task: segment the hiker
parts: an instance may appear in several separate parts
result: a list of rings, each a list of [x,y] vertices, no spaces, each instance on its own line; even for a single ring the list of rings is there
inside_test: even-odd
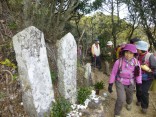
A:
[[[135,44],[138,51],[138,59],[140,63],[142,70],[142,81],[141,90],[142,90],[141,92],[137,91],[136,93],[137,99],[136,105],[139,106],[141,105],[142,110],[142,114],[143,112],[144,114],[148,112],[147,111],[149,104],[149,94],[148,92],[152,83],[153,79],[152,71],[151,62],[153,62],[148,60],[153,58],[150,57],[152,57],[150,53],[148,51],[149,47],[147,42],[143,41],[139,41]],[[138,89],[138,85],[136,85],[136,89]],[[155,62],[152,63],[156,64]]]
[[[141,39],[135,37],[135,38],[130,39],[130,44],[134,44],[138,42],[139,41],[141,41]]]
[[[82,57],[83,59],[82,52],[82,45],[79,45],[77,51],[78,61],[79,61],[82,66],[83,64]]]
[[[123,56],[117,60],[116,61],[113,67],[109,81],[109,84],[108,89],[109,93],[111,93],[113,92],[112,87],[114,82],[115,82],[117,95],[117,99],[115,105],[114,113],[115,117],[120,117],[120,115],[125,99],[126,101],[126,108],[127,110],[131,110],[131,105],[133,98],[133,94],[134,90],[133,90],[135,86],[135,83],[140,84],[142,83],[141,76],[141,70],[140,65],[138,61],[135,57],[137,53],[137,50],[135,45],[131,44],[126,44],[124,48],[123,49],[122,54]],[[142,86],[140,85],[139,85],[137,86]]]
[[[150,88],[151,90],[152,91],[156,93],[156,74],[156,70],[155,68],[155,72],[153,72],[155,75],[154,74],[154,79],[152,83]],[[153,54],[155,58],[156,61],[156,51],[154,51]],[[155,63],[156,65],[156,62]]]
[[[123,42],[122,44],[117,47],[116,52],[116,60],[120,58],[122,55],[122,51],[124,47],[126,44],[126,42]]]
[[[100,71],[101,67],[101,63],[100,54],[100,49],[99,40],[97,39],[96,38],[94,44],[93,44],[91,49],[92,57],[92,66],[93,64],[95,68],[96,66]]]
[[[113,61],[113,54],[114,50],[112,41],[108,41],[107,44],[107,45],[102,51],[102,57],[104,61],[104,74],[108,75],[109,77],[110,73],[110,65]]]

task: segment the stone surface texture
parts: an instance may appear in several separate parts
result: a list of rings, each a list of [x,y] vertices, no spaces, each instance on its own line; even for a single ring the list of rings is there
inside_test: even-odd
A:
[[[23,99],[24,107],[30,116],[31,117],[43,117],[45,113],[48,113],[54,99],[54,92],[52,87],[52,83],[51,79],[49,66],[48,61],[47,54],[44,37],[43,33],[39,30],[33,26],[31,26],[16,34],[13,38],[13,44],[16,55],[16,59],[18,64],[18,70],[22,88],[23,92],[22,99]]]

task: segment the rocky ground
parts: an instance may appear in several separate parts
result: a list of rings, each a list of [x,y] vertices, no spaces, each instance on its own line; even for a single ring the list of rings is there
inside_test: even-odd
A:
[[[18,79],[15,80],[11,83],[10,83],[4,79],[3,80],[1,75],[0,80],[0,117],[28,117],[28,116],[24,110],[23,105],[22,98],[22,94],[21,89],[19,84],[20,84]],[[98,71],[97,69],[93,69],[94,79],[95,81],[99,81],[103,80],[105,83],[105,87],[102,91],[101,89],[99,96],[103,96],[104,93],[107,93],[108,96],[107,96],[103,106],[104,110],[104,117],[113,117],[114,107],[115,102],[116,98],[115,86],[113,86],[113,88],[114,92],[111,94],[109,94],[107,90],[108,83],[108,79],[109,77],[107,75],[103,74],[103,71]],[[146,115],[141,113],[141,107],[139,107],[135,105],[136,101],[135,92],[134,93],[134,100],[132,105],[133,107],[131,111],[127,111],[125,107],[124,106],[121,115],[121,117],[156,117],[156,93],[152,92],[150,92],[150,103],[148,111]],[[85,85],[82,72],[79,71],[78,73],[79,73],[81,77],[78,80],[78,84]]]
[[[21,89],[19,83],[20,82],[16,80],[11,83],[7,83],[5,79],[0,81],[0,117],[28,117],[25,111],[24,111],[22,99],[22,94]],[[0,78],[1,80],[2,78],[2,77]]]
[[[132,105],[132,109],[133,110],[129,111],[125,108],[126,104],[124,106],[121,113],[121,117],[156,117],[156,91],[155,93],[153,92],[148,92],[150,93],[149,106],[147,113],[148,114],[142,114],[141,111],[141,107],[136,106],[136,100],[135,91],[133,96],[134,98]],[[116,99],[116,95],[115,86],[113,86],[113,93],[108,93],[107,89],[108,85],[108,81],[109,77],[107,75],[103,74],[103,72],[96,70],[94,72],[96,75],[99,81],[100,80],[104,80],[106,82],[105,85],[105,89],[104,89],[100,91],[100,95],[103,95],[103,93],[107,93],[108,95],[108,97],[106,99],[105,104],[106,102],[104,109],[105,113],[105,117],[115,117],[113,116],[114,112],[114,107]]]

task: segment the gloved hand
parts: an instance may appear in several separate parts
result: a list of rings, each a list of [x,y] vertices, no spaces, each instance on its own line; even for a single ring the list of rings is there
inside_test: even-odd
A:
[[[137,64],[137,66],[135,66],[134,71],[134,77],[138,77],[140,73],[140,68]]]
[[[108,87],[109,94],[110,93],[114,92],[113,91],[112,89],[113,83],[110,83]]]

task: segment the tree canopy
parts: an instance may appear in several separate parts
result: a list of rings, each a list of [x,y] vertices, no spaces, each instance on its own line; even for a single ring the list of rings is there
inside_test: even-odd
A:
[[[156,48],[156,42],[155,37],[156,39],[155,26],[156,22],[155,18],[155,14],[156,0],[142,0],[144,1],[136,0],[94,0],[93,2],[86,0],[28,0],[30,1],[24,0],[2,0],[0,6],[1,21],[7,17],[6,21],[9,27],[14,34],[19,31],[31,25],[35,26],[44,32],[46,41],[50,43],[55,43],[59,39],[66,33],[69,31],[73,30],[74,34],[78,39],[82,35],[83,29],[80,22],[81,18],[83,19],[86,14],[99,9],[103,11],[109,10],[110,15],[108,15],[104,18],[104,13],[98,13],[93,16],[94,17],[90,16],[87,20],[88,21],[85,25],[89,29],[85,28],[84,34],[85,38],[89,35],[92,40],[97,37],[102,38],[106,38],[103,40],[113,40],[115,45],[119,42],[121,42],[117,40],[121,39],[128,40],[139,35],[136,30],[141,29],[147,37],[147,39],[152,46]],[[128,9],[128,19],[120,19],[120,8],[123,4],[127,5]],[[139,38],[145,38],[141,36],[140,36]],[[107,9],[104,7],[107,6]]]

